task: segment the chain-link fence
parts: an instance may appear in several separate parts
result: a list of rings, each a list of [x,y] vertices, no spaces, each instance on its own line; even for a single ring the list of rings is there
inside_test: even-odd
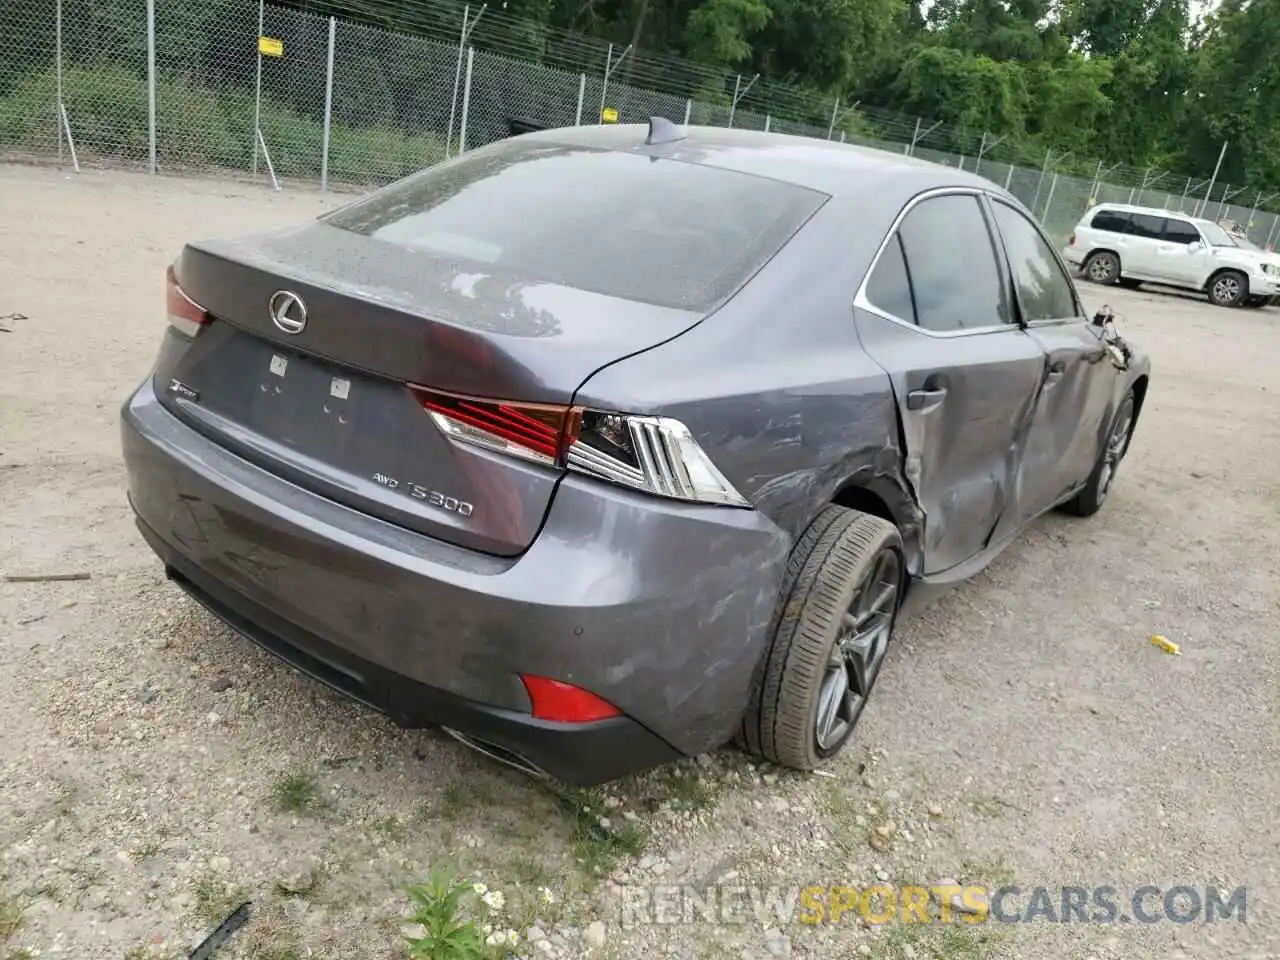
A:
[[[398,5],[381,26],[243,0],[8,0],[0,6],[0,158],[81,165],[138,166],[161,172],[237,172],[279,182],[308,181],[359,188],[384,183],[457,152],[528,130],[584,123],[641,121],[658,114],[679,123],[737,127],[849,142],[912,155],[978,173],[1012,191],[1062,240],[1094,201],[1129,202],[1235,221],[1262,247],[1280,242],[1280,217],[1269,209],[1277,197],[1204,178],[1125,167],[833,98],[752,76],[725,74],[687,61],[617,46],[517,19],[489,6],[430,0]]]

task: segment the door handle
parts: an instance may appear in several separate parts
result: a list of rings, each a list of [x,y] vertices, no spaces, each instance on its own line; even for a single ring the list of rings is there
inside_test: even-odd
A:
[[[937,388],[935,389],[921,389],[910,391],[907,395],[907,406],[909,410],[923,410],[937,405],[945,399],[947,392],[947,388]]]
[[[1055,382],[1061,379],[1065,372],[1065,363],[1060,361],[1051,365],[1048,370],[1047,379],[1051,382]]]

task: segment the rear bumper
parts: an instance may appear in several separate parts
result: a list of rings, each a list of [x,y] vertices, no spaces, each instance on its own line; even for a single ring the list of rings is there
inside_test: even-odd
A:
[[[181,422],[160,406],[148,381],[122,410],[122,438],[132,505],[145,537],[178,582],[231,626],[307,673],[411,726],[441,724],[512,750],[558,778],[582,784],[601,782],[727,741],[745,706],[753,672],[764,647],[790,542],[769,520],[754,511],[686,506],[571,477],[562,480],[538,540],[518,559],[475,553],[377,520],[321,498],[250,464]],[[565,724],[534,720],[519,674],[548,676],[576,684],[616,704],[625,717],[589,724]]]

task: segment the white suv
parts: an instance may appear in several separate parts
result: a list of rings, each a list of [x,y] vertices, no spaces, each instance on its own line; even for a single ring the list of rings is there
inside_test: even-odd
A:
[[[1100,204],[1088,210],[1071,235],[1062,256],[1094,282],[1135,287],[1145,281],[1197,290],[1206,293],[1211,302],[1221,306],[1262,306],[1280,294],[1280,256],[1242,245],[1218,224],[1167,210],[1115,204]]]

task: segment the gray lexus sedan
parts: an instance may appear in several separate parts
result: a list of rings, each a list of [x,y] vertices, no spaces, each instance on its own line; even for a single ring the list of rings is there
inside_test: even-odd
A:
[[[187,244],[167,274],[167,325],[154,371],[122,408],[123,448],[137,523],[171,578],[236,630],[310,675],[410,726],[437,725],[497,759],[578,784],[594,784],[732,741],[786,767],[812,769],[847,744],[874,686],[899,615],[939,589],[977,573],[1037,515],[1056,507],[1089,516],[1104,502],[1144,404],[1150,364],[1101,317],[1088,318],[1056,250],[1020,203],[991,182],[954,169],[854,146],[738,130],[678,127],[656,118],[647,125],[577,127],[527,134],[463,154],[287,232]]]

